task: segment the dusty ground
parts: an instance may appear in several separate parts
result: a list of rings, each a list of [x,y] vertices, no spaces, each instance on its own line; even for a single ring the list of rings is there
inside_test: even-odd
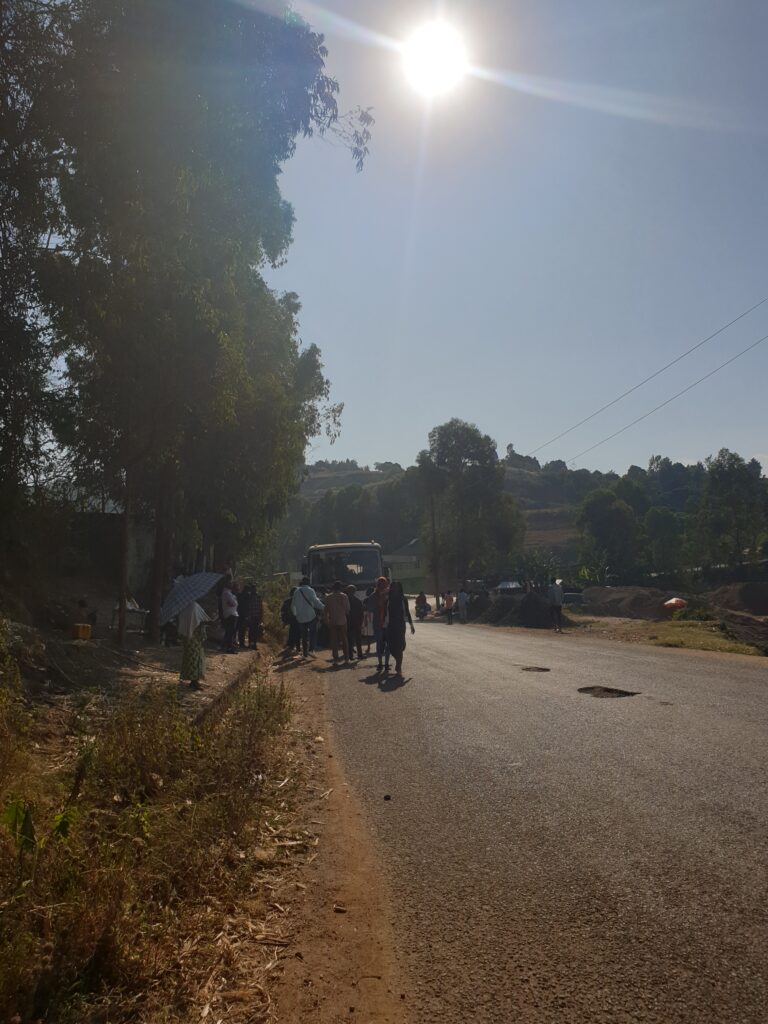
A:
[[[399,986],[394,965],[391,923],[388,918],[387,893],[359,804],[347,785],[336,759],[326,712],[326,689],[335,683],[334,674],[326,672],[324,654],[303,668],[292,661],[275,669],[289,684],[295,704],[294,745],[304,782],[304,795],[298,802],[298,813],[317,837],[317,845],[305,860],[295,862],[293,876],[285,882],[292,895],[288,926],[294,938],[281,955],[281,975],[272,993],[276,1020],[288,1024],[328,1024],[353,1020],[373,1024],[404,1024],[408,1021],[406,996]]]
[[[110,710],[116,697],[133,689],[140,690],[148,684],[177,687],[180,702],[193,715],[200,713],[228,686],[249,668],[265,664],[266,654],[262,651],[256,658],[247,652],[230,655],[209,649],[206,653],[206,676],[199,691],[192,691],[178,681],[181,647],[161,647],[149,645],[140,634],[129,634],[127,650],[119,650],[108,640],[76,641],[48,637],[48,650],[33,651],[30,663],[25,666],[25,689],[34,711],[29,737],[34,752],[36,768],[45,773],[59,773],[69,770],[77,756],[81,736],[97,732],[99,723]],[[19,636],[22,641],[30,634],[26,632]],[[12,633],[21,627],[11,624]]]

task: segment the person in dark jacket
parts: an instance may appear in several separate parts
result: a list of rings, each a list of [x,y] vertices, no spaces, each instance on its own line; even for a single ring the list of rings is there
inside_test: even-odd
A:
[[[346,591],[349,601],[350,610],[348,618],[348,644],[351,657],[356,651],[358,660],[363,659],[362,642],[362,633],[364,609],[363,603],[356,595],[355,585],[351,584],[347,586]]]
[[[281,607],[281,622],[288,627],[288,634],[287,638],[286,651],[294,652],[298,652],[301,644],[301,636],[299,623],[294,614],[292,608],[292,601],[297,588],[293,587],[290,591],[289,595]]]
[[[415,634],[415,630],[408,605],[408,601],[404,594],[402,584],[398,581],[393,581],[389,589],[386,629],[387,644],[390,653],[395,661],[395,674],[401,677],[403,656],[406,645],[406,622],[410,625],[411,633]]]
[[[238,586],[236,590],[238,621],[238,644],[240,649],[245,649],[247,645],[246,638],[249,630],[251,614],[251,606],[253,587],[251,585]]]

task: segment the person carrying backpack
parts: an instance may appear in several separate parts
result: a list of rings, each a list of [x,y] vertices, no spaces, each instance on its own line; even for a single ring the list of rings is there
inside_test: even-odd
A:
[[[303,577],[300,586],[293,592],[291,604],[291,612],[297,621],[300,640],[304,657],[308,656],[309,652],[310,630],[312,624],[315,620],[318,611],[323,612],[325,606],[311,586],[309,577]]]

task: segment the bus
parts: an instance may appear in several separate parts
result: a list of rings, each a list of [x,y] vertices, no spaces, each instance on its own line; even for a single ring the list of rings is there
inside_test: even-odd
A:
[[[372,541],[325,544],[318,544],[310,546],[302,566],[302,573],[309,577],[311,586],[317,590],[329,590],[338,579],[345,587],[353,583],[359,597],[364,597],[367,589],[375,585],[377,579],[387,573],[383,565],[381,545]]]

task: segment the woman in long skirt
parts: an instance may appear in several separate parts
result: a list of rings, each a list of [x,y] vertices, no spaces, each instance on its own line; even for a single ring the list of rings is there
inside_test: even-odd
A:
[[[203,645],[205,637],[205,623],[209,621],[209,617],[204,610],[196,601],[184,608],[179,616],[179,635],[182,640],[182,658],[180,676],[182,682],[188,682],[190,689],[199,689],[200,681],[204,676],[204,656]]]
[[[401,677],[403,656],[406,645],[406,622],[410,625],[411,633],[415,634],[415,630],[401,582],[395,581],[390,585],[388,600],[386,633],[389,652],[395,660],[395,674]]]

